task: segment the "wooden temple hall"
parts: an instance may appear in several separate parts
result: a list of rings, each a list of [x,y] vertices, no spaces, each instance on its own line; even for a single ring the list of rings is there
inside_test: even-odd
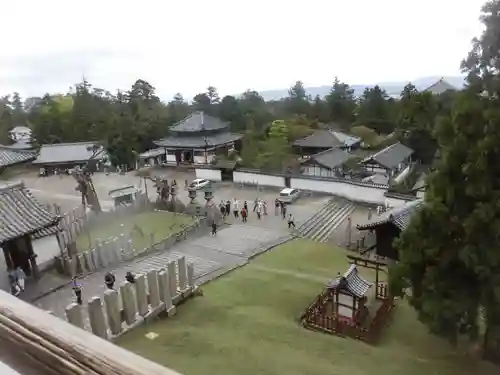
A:
[[[32,196],[29,190],[22,183],[13,184],[0,186],[0,247],[2,248],[6,263],[8,269],[19,267],[23,269],[27,276],[32,276],[36,278],[38,276],[37,255],[33,252],[32,238],[36,238],[36,235],[50,228],[56,227],[59,223],[60,217],[50,212]]]
[[[329,281],[323,290],[306,310],[301,319],[303,326],[309,329],[320,331],[345,337],[349,337],[375,344],[379,339],[382,329],[386,325],[391,312],[394,306],[394,299],[388,292],[388,287],[385,278],[381,279],[380,272],[387,273],[385,263],[371,260],[367,258],[355,256],[348,256],[352,263],[346,272]],[[362,277],[357,266],[375,270],[375,281],[371,282]]]
[[[160,164],[211,164],[216,159],[216,153],[223,153],[226,155],[232,148],[238,148],[237,143],[243,136],[242,134],[231,133],[229,127],[229,123],[208,115],[201,111],[197,111],[192,113],[184,119],[169,128],[169,136],[153,142],[159,148],[147,151],[139,156],[142,163],[151,165]]]

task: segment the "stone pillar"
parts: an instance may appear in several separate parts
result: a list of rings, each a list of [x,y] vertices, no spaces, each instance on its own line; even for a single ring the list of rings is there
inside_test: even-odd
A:
[[[171,311],[173,307],[172,297],[170,293],[169,280],[168,274],[163,268],[158,274],[158,276],[160,296],[161,301],[165,304],[165,309],[167,313]]]
[[[108,334],[107,333],[107,328],[104,314],[100,297],[92,297],[88,302],[88,311],[92,332],[96,335],[103,338],[107,339]]]
[[[138,311],[139,315],[143,317],[147,315],[149,311],[148,305],[146,285],[146,279],[144,275],[140,274],[135,276],[135,281],[136,295]]]
[[[132,325],[135,321],[137,312],[136,309],[135,298],[132,284],[125,282],[120,288],[120,293],[122,300],[123,309],[124,311],[125,321],[127,325]]]
[[[85,261],[87,268],[89,272],[93,272],[95,270],[95,266],[94,266],[91,254],[91,251],[88,251],[83,254],[84,256]]]
[[[99,256],[96,248],[93,248],[90,253],[93,264],[94,264],[94,268],[97,270],[101,268],[100,262],[99,260]]]
[[[178,268],[179,288],[182,293],[186,288],[187,290],[187,276],[186,257],[184,256],[180,257],[177,261],[178,263]]]
[[[160,304],[159,284],[158,281],[158,274],[156,270],[152,270],[147,273],[148,286],[149,294],[149,302],[152,308],[152,309],[156,309]]]
[[[171,293],[172,298],[176,296],[177,294],[177,287],[176,262],[174,261],[170,261],[167,266],[167,268],[169,279],[170,295]]]
[[[106,306],[107,319],[110,330],[113,335],[118,335],[122,329],[121,314],[119,302],[119,296],[117,291],[107,289],[104,295],[105,306]]]
[[[194,264],[190,262],[187,266],[187,279],[188,287],[192,289],[194,289],[195,285],[195,273]]]
[[[105,252],[107,250],[107,246],[105,246],[102,242],[97,245],[96,250],[99,261],[99,264],[101,268],[103,268],[107,267],[108,261],[107,263],[107,258]]]
[[[69,322],[74,325],[80,328],[85,329],[82,311],[82,306],[76,303],[72,303],[66,307],[65,310],[66,317],[68,321]]]
[[[80,272],[80,273],[85,274],[87,273],[87,271],[85,263],[85,259],[82,253],[77,255],[78,264],[78,268]]]

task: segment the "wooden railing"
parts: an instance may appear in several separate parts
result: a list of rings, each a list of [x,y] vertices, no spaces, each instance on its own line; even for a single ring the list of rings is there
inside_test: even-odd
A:
[[[100,375],[180,375],[175,372],[125,350],[84,330],[78,328],[5,292],[0,291],[0,350],[2,357],[6,357],[9,353],[25,366],[33,370],[32,374],[47,375],[75,375],[79,374]],[[25,375],[31,371],[18,370]]]

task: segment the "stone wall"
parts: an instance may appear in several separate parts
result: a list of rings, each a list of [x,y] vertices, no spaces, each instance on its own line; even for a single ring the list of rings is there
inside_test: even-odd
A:
[[[149,271],[146,275],[141,274],[135,275],[135,283],[124,282],[116,289],[108,289],[103,296],[95,296],[90,298],[86,306],[73,303],[66,307],[66,318],[72,324],[83,329],[91,330],[95,335],[105,339],[111,340],[147,321],[160,315],[171,316],[176,313],[176,305],[192,295],[196,290],[194,274],[194,265],[186,262],[185,256],[166,264],[164,268]]]
[[[118,237],[113,237],[103,241],[97,241],[94,248],[88,251],[76,254],[71,257],[64,257],[64,269],[67,274],[73,276],[79,275],[83,276],[104,269],[116,266],[123,262],[129,261],[137,257],[147,255],[155,252],[168,250],[177,243],[191,237],[208,233],[208,227],[206,223],[206,219],[197,219],[196,221],[186,226],[180,231],[176,233],[172,233],[168,236],[159,240],[151,238],[151,246],[140,249],[134,245],[132,237],[130,233],[123,233]]]

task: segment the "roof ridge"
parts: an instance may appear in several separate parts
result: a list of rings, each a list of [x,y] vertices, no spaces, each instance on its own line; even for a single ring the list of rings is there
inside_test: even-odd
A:
[[[87,144],[98,145],[102,147],[104,146],[98,141],[83,141],[81,142],[66,142],[58,143],[46,144],[42,144],[41,147],[59,146],[66,145],[83,145]]]
[[[19,181],[17,182],[7,183],[1,186],[0,187],[0,194],[2,194],[8,191],[10,191],[16,189],[24,189],[25,187],[25,185],[23,181]]]

